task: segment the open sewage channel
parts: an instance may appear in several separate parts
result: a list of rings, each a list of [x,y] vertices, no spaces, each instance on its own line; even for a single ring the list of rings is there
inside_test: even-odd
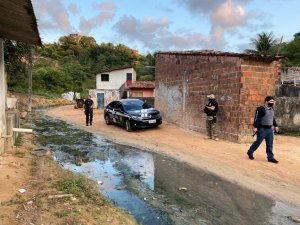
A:
[[[225,180],[206,171],[193,168],[187,164],[146,150],[115,143],[100,135],[87,132],[73,125],[60,120],[41,115],[40,119],[33,121],[33,127],[37,134],[39,145],[52,151],[54,159],[64,168],[74,172],[82,174],[89,178],[98,182],[98,190],[118,206],[124,208],[132,214],[140,224],[147,225],[236,225],[261,225],[265,224],[276,225],[282,224],[286,225],[299,224],[300,209],[274,200]]]

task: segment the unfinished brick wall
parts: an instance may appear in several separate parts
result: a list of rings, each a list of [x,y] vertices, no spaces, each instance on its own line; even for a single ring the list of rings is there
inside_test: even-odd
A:
[[[251,134],[252,123],[256,107],[262,104],[266,95],[275,95],[275,84],[278,79],[278,71],[279,61],[268,58],[252,58],[248,55],[236,54],[208,54],[189,52],[169,52],[157,54],[156,61],[156,74],[155,107],[161,111],[164,120],[169,121],[196,131],[205,132],[205,126],[206,116],[202,110],[207,102],[207,94],[215,94],[219,105],[219,109],[217,127],[218,134],[222,138],[238,142],[243,142],[248,140]]]

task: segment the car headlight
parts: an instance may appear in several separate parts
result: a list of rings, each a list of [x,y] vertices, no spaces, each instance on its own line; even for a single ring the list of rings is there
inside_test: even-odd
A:
[[[137,120],[140,118],[137,116],[132,116],[132,119]]]

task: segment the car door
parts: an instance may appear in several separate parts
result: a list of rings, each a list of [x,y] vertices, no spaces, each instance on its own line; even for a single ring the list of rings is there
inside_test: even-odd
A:
[[[114,112],[116,104],[116,101],[111,102],[107,107],[106,106],[105,112],[107,116],[108,114],[109,120],[110,121],[114,122],[113,117],[114,119]]]
[[[122,125],[123,118],[124,114],[124,109],[121,103],[122,102],[117,102],[116,105],[114,112],[115,114],[114,113],[114,118],[116,122],[117,123]]]

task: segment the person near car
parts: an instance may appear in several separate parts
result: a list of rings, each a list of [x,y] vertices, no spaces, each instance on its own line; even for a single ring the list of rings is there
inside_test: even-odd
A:
[[[216,141],[218,141],[218,140],[216,132],[216,116],[218,112],[218,103],[215,98],[215,94],[211,94],[207,96],[208,100],[208,102],[204,108],[204,112],[206,113],[206,123],[207,139],[212,139]]]
[[[275,119],[273,107],[275,102],[274,97],[270,96],[266,96],[264,105],[257,108],[256,111],[254,119],[253,128],[254,136],[255,134],[257,135],[256,140],[250,147],[248,151],[247,150],[247,154],[250,160],[254,159],[253,155],[264,139],[266,142],[266,151],[268,162],[274,163],[278,163],[278,161],[274,158],[273,149],[273,142],[274,132],[272,128],[274,126],[275,131],[277,132],[279,131],[279,127],[278,127]]]
[[[91,100],[91,95],[88,95],[88,97],[84,102],[84,110],[85,108],[84,112],[86,117],[86,126],[90,125],[88,124],[92,125],[93,115],[93,106],[94,104],[92,98]]]

